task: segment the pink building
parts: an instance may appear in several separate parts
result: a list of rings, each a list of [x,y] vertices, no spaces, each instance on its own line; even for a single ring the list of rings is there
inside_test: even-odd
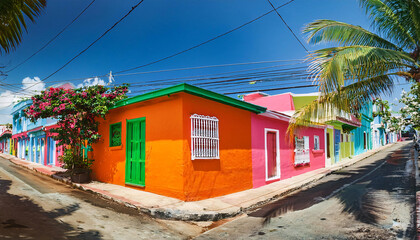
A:
[[[259,93],[244,96],[245,101],[258,105],[263,106],[267,108],[267,112],[260,114],[252,114],[251,119],[253,186],[255,188],[277,181],[289,178],[306,172],[325,167],[326,158],[325,155],[325,127],[321,126],[312,126],[302,129],[295,134],[295,138],[290,140],[286,134],[290,118],[295,109],[292,95],[288,93],[284,94],[271,96]]]

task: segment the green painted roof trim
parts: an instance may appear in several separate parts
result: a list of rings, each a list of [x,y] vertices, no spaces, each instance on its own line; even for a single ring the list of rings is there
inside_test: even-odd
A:
[[[266,111],[266,108],[235,99],[224,95],[207,90],[184,83],[154,91],[133,97],[118,101],[112,109],[125,106],[136,103],[148,100],[181,92],[189,93],[190,94],[204,98],[218,102],[238,108],[250,111],[256,113],[262,113]]]

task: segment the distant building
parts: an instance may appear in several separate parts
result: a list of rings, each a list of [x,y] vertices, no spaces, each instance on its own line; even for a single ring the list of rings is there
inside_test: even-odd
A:
[[[24,100],[14,105],[12,110],[13,125],[11,147],[11,154],[22,159],[48,166],[60,166],[61,164],[58,159],[63,153],[62,147],[58,147],[56,142],[53,138],[54,133],[50,130],[58,127],[56,119],[49,118],[47,119],[40,119],[33,123],[25,116],[24,110],[32,104],[32,100]],[[60,87],[65,89],[74,88],[74,84],[69,83],[59,84],[51,87]]]
[[[373,120],[372,125],[372,148],[375,149],[381,146],[387,145],[386,144],[390,141],[387,141],[386,126],[387,128],[386,123],[384,123],[382,116],[376,115]],[[373,105],[373,112],[378,112],[382,110],[377,105]]]
[[[6,125],[0,125],[0,152],[9,154],[10,152],[11,137],[12,133],[11,129]]]
[[[368,151],[368,150],[372,149],[372,139],[371,124],[373,121],[373,112],[372,101],[365,103],[364,105],[360,111],[360,115],[361,125],[360,127],[353,130],[352,131],[352,132],[354,136],[354,145],[355,155],[358,155]]]

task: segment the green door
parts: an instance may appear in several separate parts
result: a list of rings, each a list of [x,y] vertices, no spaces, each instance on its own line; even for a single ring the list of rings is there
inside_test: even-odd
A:
[[[126,145],[127,143],[126,152],[126,183],[131,184],[145,186],[145,118],[140,118],[138,119],[127,120],[127,129],[126,127],[127,134],[127,138]]]

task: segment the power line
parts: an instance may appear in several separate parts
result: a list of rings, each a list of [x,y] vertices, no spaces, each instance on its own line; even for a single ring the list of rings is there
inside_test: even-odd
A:
[[[277,14],[283,22],[287,27],[291,33],[292,33],[295,38],[304,49],[307,53],[309,53],[308,49],[307,49],[296,35],[286,22],[283,17],[282,17],[274,6],[271,2],[270,0],[267,0],[273,9]]]
[[[270,82],[289,81],[294,80],[288,76],[284,76],[286,77],[278,77],[258,78],[255,79],[251,78],[243,78],[224,80],[211,82],[199,83],[195,84],[201,86],[203,85],[208,86],[220,85],[233,84],[237,84],[253,82],[257,83],[260,82]],[[298,76],[296,77],[308,77],[308,75],[306,74],[302,74]]]
[[[286,62],[297,62],[299,63],[284,64],[265,67],[249,69],[236,71],[235,72],[249,71],[252,70],[268,68],[276,67],[280,66],[295,65],[303,63],[304,59],[295,59],[291,60],[277,60],[265,61],[253,62],[235,63],[215,65],[208,65],[204,66],[190,67],[170,69],[165,69],[153,71],[141,72],[124,74],[112,75],[113,77],[145,74],[176,71],[186,70],[190,70],[208,68],[212,68],[229,66],[244,65],[261,64],[265,63]],[[67,79],[48,81],[48,83],[60,82],[84,80],[93,78],[108,77],[109,75],[108,73],[103,75],[91,76],[87,77]],[[20,85],[22,84],[12,84],[0,82],[0,86],[3,85],[13,86]],[[218,75],[219,73],[215,74],[203,75],[200,76]],[[234,73],[233,71],[228,73]]]
[[[289,4],[296,0],[290,0],[290,1],[281,5],[273,10],[270,11],[258,17],[239,26],[226,32],[216,36],[210,39],[205,41],[186,49],[176,53],[168,56],[148,63],[135,67],[115,72],[117,74],[141,68],[152,65],[171,58],[192,50],[206,44],[211,42],[219,38],[229,34],[244,27],[245,26],[250,24],[260,19],[274,11]]]
[[[143,65],[128,69],[115,72],[117,74],[149,66],[176,56],[184,53],[194,49],[208,43],[213,41],[219,38],[229,34],[246,26],[262,18],[276,10],[272,10],[263,14],[256,18],[241,25],[224,33],[210,39],[194,46],[179,52],[160,59]],[[139,5],[144,1],[142,0],[136,5],[121,19],[109,29],[100,37],[96,40],[84,50],[82,51],[77,55],[60,68],[42,80],[43,81],[49,78],[65,67],[76,58],[86,51],[89,48],[101,38],[114,27],[129,14]],[[281,8],[295,1],[296,0],[291,0],[275,8],[277,9]]]
[[[135,5],[120,19],[109,28],[99,37],[94,41],[87,47],[81,51],[75,56],[67,62],[61,67],[52,73],[48,76],[44,78],[39,82],[34,84],[30,87],[32,87],[44,81],[52,76],[64,68],[70,63],[86,51],[103,37],[109,32],[116,26],[124,19],[129,15],[131,14],[131,12],[135,10],[144,0],[141,0]],[[27,90],[29,87],[22,90],[23,91]]]
[[[302,62],[305,60],[301,59],[293,59],[291,60],[278,60],[266,61],[252,62],[238,63],[222,64],[216,65],[212,65],[193,67],[182,68],[172,69],[161,70],[142,72],[133,73],[121,74],[113,74],[114,78],[116,76],[123,76],[132,75],[143,74],[156,73],[173,71],[186,70],[192,70],[206,68],[222,67],[229,66],[245,65],[254,64],[270,63],[281,62],[294,62],[294,61],[298,62],[298,61]],[[300,63],[295,63],[298,64]]]
[[[84,8],[82,12],[80,13],[68,24],[57,34],[45,44],[38,50],[30,56],[23,61],[12,68],[10,70],[6,71],[6,73],[10,72],[22,65],[37,54],[44,49],[59,36],[71,25],[90,7],[96,0],[92,0],[88,6]]]
[[[183,77],[163,79],[153,80],[149,81],[135,82],[131,82],[130,84],[131,86],[136,85],[143,85],[148,83],[152,83],[156,82],[160,84],[165,83],[178,82],[182,81],[183,82],[196,81],[200,81],[218,79],[230,78],[234,77],[249,76],[253,74],[265,74],[269,73],[276,74],[282,73],[282,71],[286,71],[286,73],[293,74],[299,74],[306,71],[302,70],[306,67],[301,67],[281,69],[266,71],[255,72],[247,73],[233,75],[219,76],[221,75],[234,73],[260,69],[273,68],[271,67],[263,67],[265,68],[260,68],[245,70],[229,72],[220,73],[203,75]],[[272,66],[275,67],[277,66]],[[293,70],[295,71],[290,71]],[[219,77],[214,77],[217,76]]]
[[[304,83],[308,83],[308,81],[295,81],[297,82],[288,83],[280,84],[282,85],[276,84],[271,84],[265,85],[263,81],[261,84],[259,82],[255,83],[256,85],[250,84],[249,83],[245,85],[245,84],[233,84],[233,86],[229,86],[223,87],[223,90],[227,90],[231,89],[236,90],[234,89],[239,87],[237,86],[240,85],[242,89],[243,90],[247,90],[252,87],[253,90],[254,88],[255,90],[257,84],[260,87],[277,87],[286,85],[291,84],[297,84]],[[217,86],[215,87],[211,87],[208,88],[206,89],[214,91],[212,90],[222,89],[221,87]]]
[[[281,90],[299,88],[303,88],[316,86],[318,85],[304,85],[300,86],[291,86],[279,88],[261,89],[246,90],[235,92],[221,93],[227,95],[231,94],[244,93],[262,91],[268,91]],[[152,91],[160,89],[161,88],[151,88],[153,89],[148,89],[133,91],[130,93],[139,93]],[[223,90],[221,89],[223,88],[211,88],[212,89],[211,91]],[[288,84],[283,84],[283,86],[286,85]],[[304,82],[300,82],[298,83],[302,83]],[[293,83],[288,83],[291,84]]]
[[[239,85],[256,83],[278,82],[293,81],[289,83],[297,83],[293,80],[297,80],[308,79],[304,81],[307,82],[311,79],[307,74],[303,74],[292,78],[290,76],[276,77],[267,77],[263,78],[259,76],[256,78],[249,77],[239,78],[217,81],[213,81],[198,83],[189,83],[202,87],[214,87],[212,88],[225,87],[235,85]],[[159,87],[171,85],[188,82],[189,81],[178,81],[180,82],[164,83],[157,83],[145,84],[141,86],[133,87],[136,88],[155,87]]]
[[[118,76],[123,76],[139,74],[145,74],[165,72],[185,70],[189,70],[207,68],[221,67],[230,66],[242,65],[259,64],[268,63],[283,62],[297,62],[297,63],[282,64],[270,66],[255,68],[234,71],[218,73],[201,75],[180,77],[178,78],[159,79],[147,82],[152,82],[183,79],[192,78],[212,76],[234,73],[245,72],[249,71],[256,70],[271,68],[283,66],[298,65],[304,62],[301,59],[297,59],[295,60],[279,60],[263,61],[255,62],[235,63],[215,65],[200,66],[194,67],[190,67],[171,69],[166,69],[154,71],[142,72],[125,74],[117,75],[113,75],[113,77]],[[106,75],[92,76],[81,78],[65,79],[52,81],[48,81],[48,83],[61,82],[70,82],[79,80],[83,80],[95,78],[99,78],[109,76],[108,74],[104,74]],[[21,89],[16,86],[22,84],[14,84],[4,83],[0,82],[0,87],[3,85],[13,87],[19,90],[13,90],[5,88],[3,89],[14,91],[20,91]],[[131,82],[135,84],[133,85],[139,84],[145,82]],[[297,61],[301,61],[303,62],[298,62]]]
[[[278,70],[270,70],[272,71],[253,72],[249,73],[226,76],[221,76],[213,78],[195,78],[172,81],[168,81],[164,82],[160,81],[148,81],[141,84],[136,84],[135,88],[142,88],[141,92],[151,90],[158,89],[165,86],[188,82],[195,82],[193,83],[189,83],[197,86],[209,88],[223,88],[246,84],[247,86],[258,83],[263,84],[270,82],[284,82],[283,84],[294,84],[298,83],[296,81],[307,79],[303,81],[307,83],[314,77],[312,77],[304,71],[297,71],[279,72],[282,74],[280,75]],[[133,85],[130,85],[131,89],[133,88]],[[218,81],[212,81],[216,79]],[[155,87],[152,89],[149,87]]]
[[[305,88],[319,86],[317,85],[304,85],[300,86],[295,86],[279,88],[261,89],[257,89],[249,91],[244,91],[232,92],[222,93],[226,95],[235,94],[245,93],[256,92],[264,91],[265,92],[269,91],[282,90],[290,89],[301,88]]]
[[[70,63],[86,51],[97,42],[102,38],[115,27],[123,20],[135,10],[144,0],[141,0],[135,5],[120,19],[109,28],[99,37],[94,41],[87,47],[81,51],[75,56],[67,62],[61,67],[52,73],[48,76],[41,80],[44,81],[52,76],[64,68]]]

